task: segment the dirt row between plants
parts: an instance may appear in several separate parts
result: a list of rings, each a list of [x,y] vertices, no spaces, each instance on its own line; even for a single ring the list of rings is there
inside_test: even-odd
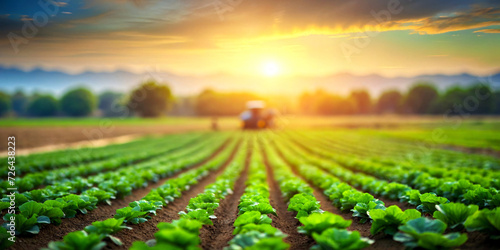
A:
[[[17,237],[16,242],[10,249],[18,249],[22,250],[27,249],[38,249],[46,247],[50,241],[61,241],[65,235],[71,232],[82,230],[93,222],[98,221],[105,220],[113,217],[117,209],[125,207],[131,202],[139,200],[149,193],[152,189],[157,188],[164,184],[165,181],[172,179],[189,170],[201,166],[215,157],[230,143],[226,142],[211,155],[207,158],[200,162],[180,171],[172,176],[163,178],[155,183],[151,183],[146,187],[132,191],[131,195],[126,196],[122,199],[112,201],[112,206],[101,204],[95,209],[85,214],[81,214],[79,213],[73,218],[62,219],[62,223],[57,226],[53,224],[43,225],[40,229],[40,233],[29,237]]]
[[[246,186],[245,182],[247,181],[248,176],[248,172],[252,151],[248,149],[247,153],[244,169],[236,182],[232,193],[220,202],[219,206],[215,212],[216,219],[212,220],[214,225],[212,226],[208,225],[204,225],[200,231],[201,245],[202,249],[223,249],[234,236],[232,233],[234,229],[233,225],[238,216],[238,207],[242,195],[244,194]],[[249,145],[249,149],[251,149],[252,145]]]
[[[277,216],[269,215],[272,220],[272,226],[279,229],[284,233],[288,235],[284,240],[285,242],[290,244],[290,249],[293,250],[309,249],[315,242],[310,236],[298,232],[297,228],[302,225],[295,217],[297,212],[288,211],[288,205],[283,196],[279,185],[274,176],[274,171],[268,160],[267,155],[262,151],[263,157],[267,173],[267,180],[270,190],[270,203],[272,207],[276,209]]]
[[[158,231],[157,224],[161,222],[170,222],[179,218],[178,212],[184,211],[190,200],[192,198],[203,192],[206,186],[214,182],[219,175],[224,171],[234,158],[235,155],[241,146],[241,140],[236,147],[235,147],[230,156],[217,170],[211,172],[188,190],[183,192],[181,197],[168,204],[160,210],[157,210],[157,214],[147,221],[147,222],[136,225],[129,225],[133,230],[129,230],[125,229],[112,236],[114,236],[122,240],[124,246],[118,246],[110,241],[107,241],[107,245],[105,249],[129,249],[135,241],[147,241],[154,238],[154,234]]]
[[[371,224],[369,222],[361,224],[359,219],[352,216],[353,212],[342,212],[339,208],[335,207],[326,195],[316,186],[302,176],[297,170],[297,166],[293,164],[285,158],[281,151],[275,148],[278,154],[290,167],[293,173],[297,176],[301,178],[310,185],[311,188],[313,188],[316,199],[320,202],[322,210],[326,211],[342,216],[346,220],[351,220],[353,221],[350,227],[346,228],[350,231],[358,231],[362,237],[367,237],[374,240],[376,242],[366,249],[396,249],[400,250],[405,248],[403,245],[393,240],[389,237],[385,237],[382,235],[372,236],[370,233]]]

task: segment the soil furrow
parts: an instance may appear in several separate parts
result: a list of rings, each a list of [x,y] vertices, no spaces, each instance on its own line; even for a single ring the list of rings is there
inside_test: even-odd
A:
[[[203,192],[206,186],[214,182],[218,176],[222,173],[227,166],[233,159],[237,151],[240,147],[241,141],[234,149],[227,161],[223,163],[223,165],[216,170],[211,172],[188,190],[182,193],[182,196],[176,199],[160,210],[157,210],[157,215],[152,217],[149,221],[136,225],[131,225],[132,230],[123,230],[112,236],[114,236],[122,240],[124,246],[117,246],[109,240],[105,249],[119,249],[130,248],[133,242],[138,241],[147,241],[154,238],[154,233],[158,232],[157,224],[161,222],[171,222],[172,220],[179,219],[178,211],[184,211],[190,200],[192,198]]]
[[[297,231],[297,227],[302,225],[301,224],[298,219],[295,218],[296,212],[292,212],[287,210],[288,206],[283,196],[278,183],[274,178],[273,170],[268,161],[267,155],[262,152],[257,153],[263,153],[263,157],[266,168],[267,174],[267,179],[270,190],[270,203],[272,207],[276,209],[277,216],[273,215],[269,215],[273,221],[271,225],[279,229],[284,233],[288,235],[284,240],[286,242],[290,244],[290,249],[293,250],[308,249],[314,245],[314,240],[309,236],[305,234],[302,234]]]
[[[169,179],[175,178],[179,175],[189,170],[200,166],[211,160],[221,152],[230,143],[226,142],[210,156],[202,161],[178,172],[170,177],[166,177],[154,183],[150,183],[147,187],[139,189],[133,191],[131,195],[126,196],[122,199],[112,201],[112,206],[101,204],[95,209],[84,215],[79,213],[73,218],[62,219],[62,223],[57,226],[53,224],[45,225],[40,228],[40,233],[29,237],[17,237],[16,243],[9,249],[39,249],[47,246],[50,241],[61,241],[65,235],[71,232],[81,230],[95,221],[105,220],[114,216],[116,210],[127,206],[131,202],[139,200],[149,193],[152,189],[157,188]]]
[[[370,235],[371,222],[361,224],[359,218],[352,217],[352,212],[343,212],[338,208],[334,206],[326,195],[317,187],[310,182],[305,179],[297,170],[295,165],[290,162],[283,156],[282,152],[275,147],[276,151],[281,158],[290,166],[295,175],[299,176],[299,177],[308,182],[310,186],[314,189],[314,194],[317,200],[320,201],[321,207],[324,210],[342,216],[344,219],[353,221],[350,227],[346,228],[350,231],[358,231],[362,237],[367,237],[374,240],[376,242],[366,249],[404,249],[404,246],[398,242],[394,241],[390,236],[386,236],[381,234],[374,236]]]
[[[248,175],[248,170],[252,151],[248,149],[244,169],[235,184],[233,194],[228,195],[225,199],[221,201],[219,206],[215,213],[217,219],[213,220],[213,226],[204,225],[200,231],[201,245],[202,249],[223,249],[234,236],[232,233],[234,229],[234,222],[238,216],[238,207],[241,197],[245,191],[246,185],[245,185]]]

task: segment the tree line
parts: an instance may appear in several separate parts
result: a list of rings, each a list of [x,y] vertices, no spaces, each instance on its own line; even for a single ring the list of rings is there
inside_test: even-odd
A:
[[[459,114],[465,110],[469,113],[474,114],[500,114],[500,90],[493,91],[487,84],[477,83],[467,87],[453,86],[441,92],[436,89],[434,84],[426,82],[417,82],[406,92],[401,92],[397,90],[388,90],[384,92],[377,98],[372,98],[367,90],[356,90],[351,92],[349,96],[344,97],[321,90],[311,93],[307,92],[302,94],[299,98],[298,105],[301,112],[305,114],[328,115],[376,114],[392,113],[401,114]]]
[[[0,92],[0,116],[33,117],[45,117],[66,116],[70,117],[103,116],[109,117],[118,116],[131,116],[135,114],[144,117],[155,117],[163,115],[169,108],[172,104],[174,100],[170,89],[167,85],[160,84],[154,81],[147,81],[134,90],[128,95],[121,93],[109,91],[96,95],[88,89],[83,87],[74,88],[63,94],[59,99],[49,94],[43,94],[35,93],[31,95],[25,94],[21,89],[10,95],[4,92]]]
[[[466,112],[470,114],[500,114],[500,91],[491,89],[487,84],[479,83],[473,84],[467,87],[455,86],[439,92],[431,82],[417,82],[408,91],[388,90],[376,98],[372,97],[367,90],[354,90],[347,96],[342,96],[319,89],[313,92],[304,92],[295,100],[288,97],[278,96],[264,96],[246,92],[218,92],[208,89],[195,96],[174,98],[168,85],[152,81],[146,81],[128,94],[113,92],[109,91],[96,95],[88,89],[80,87],[67,91],[59,99],[51,95],[34,93],[30,96],[19,90],[10,95],[0,91],[0,116],[38,117],[68,116],[73,117],[96,116],[104,116],[108,117],[137,115],[143,117],[156,117],[166,115],[233,116],[242,112],[247,101],[258,99],[266,101],[269,107],[277,108],[282,113],[299,113],[309,115],[337,115],[382,114],[390,113],[399,114],[460,114]]]

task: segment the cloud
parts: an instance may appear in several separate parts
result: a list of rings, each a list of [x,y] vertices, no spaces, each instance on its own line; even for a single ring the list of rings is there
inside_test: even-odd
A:
[[[48,57],[49,52],[62,56],[78,55],[78,58],[88,58],[112,51],[106,55],[119,55],[118,63],[125,62],[124,58],[136,56],[146,61],[162,60],[158,58],[167,55],[194,57],[204,53],[213,53],[218,55],[243,53],[252,49],[258,52],[283,45],[287,42],[295,42],[301,45],[309,36],[319,35],[326,40],[319,46],[308,47],[311,43],[304,43],[305,50],[331,49],[337,41],[366,37],[366,31],[405,31],[409,34],[436,34],[473,29],[481,33],[498,33],[498,29],[489,26],[500,24],[500,0],[478,0],[473,2],[468,0],[420,0],[416,1],[400,0],[315,0],[152,0],[90,0],[88,1],[72,1],[60,9],[60,14],[50,18],[49,24],[40,30],[33,42],[25,46],[25,53],[34,58]],[[31,16],[38,10],[11,10],[7,8],[4,13],[11,13],[11,16],[0,16],[0,28],[2,32],[12,30],[19,34],[23,23],[20,16],[27,14]],[[0,39],[0,45],[9,43],[4,34]],[[160,55],[144,54],[153,50]],[[429,55],[440,55],[440,53],[430,52]],[[450,51],[450,58],[455,55]]]
[[[478,7],[468,12],[453,13],[451,16],[437,17],[430,17],[414,23],[414,30],[419,33],[436,34],[449,32],[463,30],[481,28],[500,24],[500,8],[495,8],[491,7],[481,8]]]
[[[473,32],[475,33],[500,33],[500,29],[480,29],[482,30],[477,30]]]
[[[60,7],[64,7],[68,5],[68,3],[66,2],[55,2],[55,1],[52,3]]]

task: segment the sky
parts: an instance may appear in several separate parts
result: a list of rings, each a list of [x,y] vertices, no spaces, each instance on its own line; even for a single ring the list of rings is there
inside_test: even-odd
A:
[[[325,76],[338,73],[375,74],[392,77],[426,74],[466,74],[485,75],[500,71],[500,1],[496,0],[348,0],[145,0],[62,0],[58,1],[36,0],[1,0],[0,5],[0,66],[30,70],[37,68],[62,71],[74,74],[88,71],[101,72],[123,70],[139,73],[153,69],[183,75],[199,76],[211,74],[260,75],[268,77],[288,76]]]

